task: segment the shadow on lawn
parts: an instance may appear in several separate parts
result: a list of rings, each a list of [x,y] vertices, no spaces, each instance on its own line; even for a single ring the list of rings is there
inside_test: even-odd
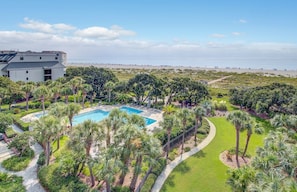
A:
[[[197,158],[204,158],[206,155],[206,153],[202,150],[200,151],[192,156],[192,157]]]
[[[174,182],[175,175],[174,174],[170,174],[168,178],[167,177],[166,181],[162,187],[160,191],[165,192],[167,191],[167,186],[174,187],[175,185],[175,180]]]

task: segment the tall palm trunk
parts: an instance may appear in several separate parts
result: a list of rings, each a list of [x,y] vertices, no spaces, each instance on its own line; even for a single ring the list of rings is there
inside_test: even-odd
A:
[[[133,174],[132,181],[131,179],[130,187],[129,187],[131,191],[134,191],[136,186],[138,175],[139,175],[142,161],[142,155],[139,155],[136,160],[136,163],[135,168]]]
[[[111,100],[111,90],[109,90],[108,93],[108,99],[110,100],[108,100],[110,104]]]
[[[92,188],[95,184],[95,181],[93,173],[92,168],[90,164],[88,164],[89,172],[90,172],[91,182],[91,186]]]
[[[85,160],[81,162],[81,166],[79,171],[78,172],[77,176],[80,175],[84,168],[86,162],[85,161]]]
[[[166,159],[166,163],[167,163],[170,150],[170,141],[171,137],[170,139],[171,135],[171,130],[167,130],[168,139],[167,144],[167,148]]]
[[[195,145],[197,145],[197,135],[198,127],[200,123],[200,122],[199,118],[196,118],[196,123],[195,127],[194,136]]]
[[[54,102],[56,103],[58,98],[58,94],[56,93],[54,96]]]
[[[94,173],[93,175],[92,167],[88,161],[88,166],[90,174],[91,182],[91,183],[92,188],[95,184]],[[86,147],[86,158],[89,158],[90,156],[90,151],[92,143],[90,142],[88,142],[88,145]]]
[[[248,146],[250,140],[251,134],[247,134],[246,143],[244,151],[242,155],[243,158],[246,154]]]
[[[42,101],[42,105],[43,115],[45,114],[45,108],[44,99],[44,95],[42,95],[41,100]]]
[[[68,104],[68,97],[70,96],[66,95],[65,96],[65,103]]]
[[[186,124],[187,123],[183,122],[183,129],[182,142],[181,154],[183,154],[184,149],[185,135],[186,128]]]
[[[107,179],[105,180],[106,186],[106,192],[111,192],[111,188],[110,183]]]
[[[28,111],[29,107],[29,103],[28,105],[29,99],[29,93],[26,93],[26,111]],[[1,111],[1,110],[0,109],[0,111]]]
[[[59,150],[60,146],[60,134],[57,139],[57,150]]]
[[[119,178],[118,185],[122,186],[124,182],[125,178],[127,174],[127,170],[122,170]],[[128,168],[129,166],[129,159],[130,161],[129,156],[127,159],[127,156],[124,160],[124,164],[125,168]],[[130,154],[129,155],[130,157]]]
[[[86,93],[83,93],[82,103],[82,107],[85,108],[84,103],[85,103]]]
[[[46,153],[46,165],[48,166],[49,165],[50,157],[50,141],[47,141],[46,144],[45,151],[46,151],[45,155]]]
[[[236,161],[238,169],[240,166],[238,157],[239,149],[239,138],[240,128],[236,128]]]

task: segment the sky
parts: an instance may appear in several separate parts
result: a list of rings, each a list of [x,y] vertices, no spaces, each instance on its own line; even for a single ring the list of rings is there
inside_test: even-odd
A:
[[[201,67],[227,67],[277,69],[297,70],[297,0],[191,0],[186,1],[176,0],[75,0],[27,0],[1,1],[0,50],[38,51],[47,50],[58,50],[66,52],[69,63],[99,63],[184,66]]]

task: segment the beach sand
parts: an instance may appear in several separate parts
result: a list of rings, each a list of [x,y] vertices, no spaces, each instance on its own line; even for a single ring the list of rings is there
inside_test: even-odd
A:
[[[297,76],[297,70],[285,70],[271,69],[267,69],[259,68],[261,69],[241,68],[228,68],[230,67],[222,68],[217,67],[215,68],[198,67],[180,66],[174,66],[162,65],[158,66],[148,65],[137,65],[129,64],[131,65],[125,64],[107,64],[87,63],[69,63],[65,66],[68,67],[72,66],[75,67],[92,66],[101,68],[116,69],[171,69],[176,70],[178,69],[183,70],[188,69],[192,70],[211,71],[225,72],[236,73],[262,73],[263,75],[270,76],[279,76],[292,77],[296,78]]]

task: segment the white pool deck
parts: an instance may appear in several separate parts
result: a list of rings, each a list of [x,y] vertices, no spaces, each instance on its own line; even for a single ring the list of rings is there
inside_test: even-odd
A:
[[[128,105],[99,105],[87,108],[81,110],[79,114],[84,113],[95,110],[99,109],[105,111],[110,111],[115,108],[119,108],[125,106],[132,108],[143,111],[138,115],[152,119],[156,120],[156,122],[149,125],[146,128],[148,132],[152,132],[155,128],[159,127],[159,122],[163,120],[162,113],[164,113],[160,110],[155,109],[151,108],[148,108],[144,106],[127,104]],[[32,113],[25,116],[21,118],[22,121],[27,122],[32,122],[38,119],[36,116],[36,115],[44,113],[42,111],[40,112]]]

